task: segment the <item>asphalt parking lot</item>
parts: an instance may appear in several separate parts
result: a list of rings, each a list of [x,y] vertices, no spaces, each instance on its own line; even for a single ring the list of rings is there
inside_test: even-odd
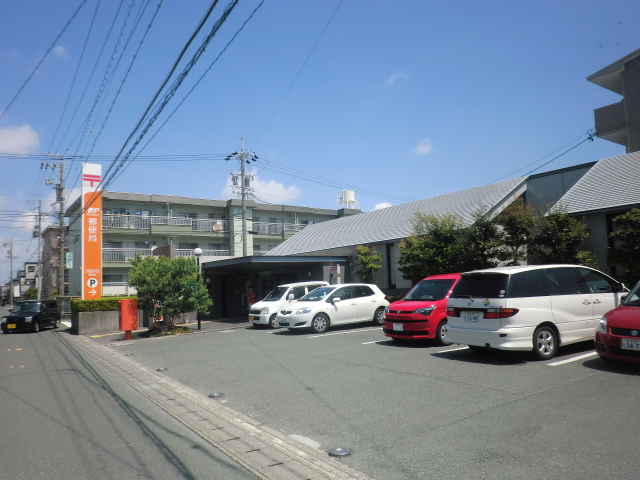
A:
[[[441,347],[429,342],[399,344],[384,337],[379,327],[360,325],[339,328],[320,335],[249,327],[214,331],[201,335],[188,335],[122,343],[117,349],[150,368],[167,368],[163,373],[205,395],[214,392],[225,394],[219,400],[267,425],[323,451],[344,446],[354,453],[341,461],[377,479],[470,478],[568,478],[635,477],[640,465],[635,446],[636,430],[634,418],[639,390],[637,366],[603,364],[588,342],[559,349],[557,357],[547,362],[534,361],[527,353],[491,352],[481,356],[460,345]]]

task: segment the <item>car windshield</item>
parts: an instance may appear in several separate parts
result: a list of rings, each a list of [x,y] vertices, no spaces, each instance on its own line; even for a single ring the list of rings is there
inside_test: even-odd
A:
[[[280,300],[285,293],[288,289],[290,287],[280,286],[274,289],[270,292],[267,295],[262,301],[275,301]]]
[[[633,287],[633,288],[627,295],[625,299],[621,303],[626,306],[640,306],[640,282]]]
[[[470,274],[462,276],[452,291],[450,298],[470,297],[475,298],[497,298],[504,297],[507,286],[508,275],[504,274],[495,274]]]
[[[17,303],[12,310],[12,313],[29,313],[38,312],[39,310],[39,304],[37,303]]]
[[[444,299],[451,287],[454,281],[453,279],[441,279],[439,280],[424,280],[415,285],[406,295],[403,300],[408,301],[432,301]]]
[[[320,287],[307,294],[300,299],[300,301],[320,301],[336,289],[338,287]]]

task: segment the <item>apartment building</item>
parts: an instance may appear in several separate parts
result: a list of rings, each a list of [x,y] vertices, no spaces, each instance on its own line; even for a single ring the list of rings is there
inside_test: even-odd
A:
[[[132,294],[127,285],[127,279],[132,259],[141,256],[152,255],[156,248],[170,246],[176,256],[193,256],[195,248],[202,249],[200,263],[232,257],[242,257],[246,242],[247,256],[262,256],[309,225],[360,212],[359,210],[334,210],[282,205],[268,205],[246,201],[246,236],[242,234],[242,208],[240,199],[224,200],[201,199],[164,195],[156,195],[102,191],[102,296]],[[81,210],[79,198],[67,209],[66,214],[69,218],[69,247],[74,259],[69,275],[69,296],[80,295],[81,223],[77,218]]]

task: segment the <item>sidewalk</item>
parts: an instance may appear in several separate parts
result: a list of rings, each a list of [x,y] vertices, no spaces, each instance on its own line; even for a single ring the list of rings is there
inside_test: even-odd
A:
[[[224,330],[246,328],[251,327],[252,323],[248,321],[248,317],[235,318],[216,320],[201,320],[201,330],[198,330],[198,322],[192,322],[180,324],[177,325],[191,328],[195,334]],[[146,340],[144,337],[139,337],[139,333],[147,331],[146,327],[132,332],[132,339],[127,341],[124,332],[117,332],[105,334],[93,335],[88,335],[93,341],[100,345],[118,346],[126,344],[133,341]]]

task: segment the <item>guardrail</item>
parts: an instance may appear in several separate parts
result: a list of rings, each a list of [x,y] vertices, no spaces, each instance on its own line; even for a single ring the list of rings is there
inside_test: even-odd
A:
[[[202,254],[201,257],[214,256],[230,256],[230,250],[202,250]],[[194,256],[193,249],[176,249],[176,256],[185,256],[189,257]]]
[[[113,262],[129,262],[133,259],[138,255],[145,256],[151,255],[151,249],[119,248],[102,248],[102,261],[106,263]]]

